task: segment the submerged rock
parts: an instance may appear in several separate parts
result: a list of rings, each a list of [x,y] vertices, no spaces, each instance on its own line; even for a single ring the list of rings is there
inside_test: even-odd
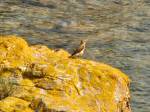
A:
[[[70,54],[68,52],[61,49],[56,51],[48,48],[42,45],[29,46],[22,38],[13,36],[0,36],[0,80],[5,78],[7,82],[9,81],[14,83],[5,84],[0,81],[1,86],[0,90],[4,90],[4,88],[8,88],[11,90],[3,92],[8,92],[13,91],[9,94],[7,93],[1,97],[0,104],[0,111],[5,112],[43,112],[130,112],[130,102],[129,85],[130,81],[128,77],[123,73],[119,70],[110,66],[105,64],[83,59],[76,59],[68,58]],[[14,86],[13,90],[8,86]]]

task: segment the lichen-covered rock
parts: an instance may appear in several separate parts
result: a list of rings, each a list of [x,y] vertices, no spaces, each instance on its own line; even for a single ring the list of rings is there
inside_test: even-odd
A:
[[[41,45],[29,46],[22,38],[13,36],[0,36],[0,80],[4,79],[9,79],[9,86],[6,82],[5,85],[0,81],[1,88],[0,89],[9,88],[9,93],[12,92],[9,95],[7,90],[3,97],[1,97],[0,104],[0,111],[5,112],[43,112],[130,112],[130,104],[129,100],[130,96],[129,91],[129,80],[127,76],[119,70],[105,64],[83,59],[75,58],[77,59],[68,58],[70,54],[62,49],[58,50],[54,50],[50,49],[45,46]],[[10,85],[16,87],[11,90]]]
[[[8,97],[0,101],[0,112],[35,112],[30,108],[28,108],[28,106],[30,103],[30,102],[23,100],[19,98],[13,97]]]

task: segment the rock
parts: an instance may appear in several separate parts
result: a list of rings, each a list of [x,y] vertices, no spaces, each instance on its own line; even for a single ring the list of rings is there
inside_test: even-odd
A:
[[[0,112],[33,112],[33,110],[29,108],[28,107],[28,106],[30,102],[28,102],[19,98],[12,97],[8,97],[0,101]]]
[[[18,83],[7,83],[10,85],[5,84],[6,86],[15,85],[16,89],[14,90],[12,94],[8,94],[6,97],[2,97],[0,101],[0,111],[5,112],[35,112],[33,111],[40,112],[130,112],[130,100],[129,85],[130,81],[128,77],[123,73],[119,70],[108,65],[101,63],[83,59],[76,59],[68,58],[70,54],[66,51],[61,49],[56,51],[48,48],[42,45],[28,46],[25,40],[19,37],[13,36],[0,36],[0,80],[3,78],[10,78],[7,76],[11,76]],[[11,81],[10,79],[6,81]],[[2,91],[5,87],[4,85]],[[17,75],[17,78],[14,77]]]

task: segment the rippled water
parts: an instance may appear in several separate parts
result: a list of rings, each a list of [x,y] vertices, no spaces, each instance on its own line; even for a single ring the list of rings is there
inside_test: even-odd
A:
[[[129,75],[132,80],[131,87],[132,101],[131,103],[133,112],[150,112],[150,0],[0,0],[0,34],[4,35],[9,34],[13,34],[17,35],[22,36],[31,44],[44,44],[52,48],[63,48],[71,52],[74,47],[78,44],[81,39],[88,39],[87,47],[86,52],[84,57],[90,59],[98,61],[104,62],[120,69]]]

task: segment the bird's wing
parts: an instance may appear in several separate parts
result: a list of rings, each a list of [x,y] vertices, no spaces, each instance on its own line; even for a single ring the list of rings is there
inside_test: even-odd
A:
[[[75,50],[72,55],[76,55],[74,54],[78,53],[84,49],[84,46],[81,46]]]

